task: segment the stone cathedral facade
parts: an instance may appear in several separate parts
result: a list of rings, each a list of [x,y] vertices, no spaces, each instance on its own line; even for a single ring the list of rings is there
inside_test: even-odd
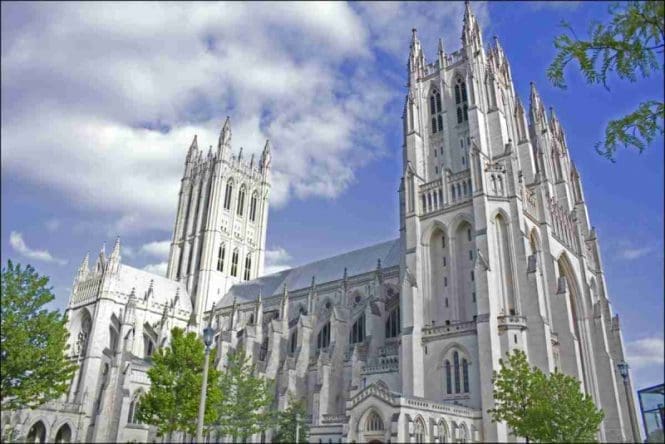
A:
[[[87,255],[75,279],[68,311],[72,359],[81,366],[66,397],[34,411],[3,412],[3,425],[30,442],[161,441],[150,427],[135,421],[136,400],[150,388],[146,373],[155,349],[168,343],[173,326],[198,331],[210,320],[217,331],[215,365],[222,369],[228,352],[243,346],[256,362],[259,373],[275,380],[277,408],[285,408],[290,396],[305,399],[311,420],[310,442],[454,442],[515,441],[503,424],[493,424],[485,411],[493,405],[491,376],[500,358],[513,349],[525,350],[532,365],[575,376],[605,414],[598,438],[603,441],[632,442],[628,402],[616,364],[625,359],[619,322],[610,307],[596,233],[590,224],[580,177],[572,160],[563,129],[553,111],[548,112],[532,83],[528,111],[515,93],[509,63],[497,39],[486,50],[476,19],[467,3],[460,50],[447,55],[440,44],[435,59],[428,63],[414,29],[408,63],[408,88],[404,108],[403,176],[399,190],[400,222],[398,238],[270,275],[262,275],[269,199],[271,147],[267,142],[259,160],[232,153],[230,121],[225,122],[216,148],[203,154],[195,137],[187,154],[166,278],[122,264],[119,240],[109,255],[102,249],[91,268]],[[254,442],[270,441],[271,431],[252,437]],[[213,432],[208,442],[226,442]]]

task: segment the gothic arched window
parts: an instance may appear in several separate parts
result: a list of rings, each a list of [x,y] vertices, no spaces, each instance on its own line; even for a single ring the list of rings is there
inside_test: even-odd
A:
[[[244,211],[244,205],[245,193],[246,193],[244,184],[240,188],[238,197],[237,210],[237,215],[242,216]]]
[[[368,416],[366,422],[366,430],[370,432],[379,431],[384,430],[384,426],[382,418],[373,410]]]
[[[258,193],[254,192],[251,197],[250,206],[250,221],[253,222],[256,220],[257,197],[257,194]]]
[[[222,243],[219,248],[218,252],[217,271],[222,272],[224,267],[225,246],[226,245]]]
[[[445,368],[446,388],[446,393],[451,395],[452,391],[452,381],[451,368],[450,361],[446,359],[445,364]]]
[[[130,424],[137,424],[141,422],[137,420],[136,414],[138,406],[140,401],[140,398],[143,394],[140,388],[135,394],[130,403],[127,422]]]
[[[296,352],[297,346],[297,330],[298,329],[294,330],[290,337],[289,346],[289,353],[293,354],[294,353]]]
[[[418,443],[424,443],[425,441],[425,425],[422,420],[423,419],[418,418],[416,421],[414,429],[415,438],[415,442]]]
[[[386,320],[385,327],[385,337],[388,338],[397,337],[400,333],[400,307],[398,306],[391,310]]]
[[[364,313],[353,323],[350,336],[350,343],[352,344],[356,343],[361,342],[365,339],[365,315]]]
[[[468,363],[466,359],[462,359],[462,369],[463,385],[463,389],[464,393],[469,393],[469,382],[468,367]]]
[[[461,123],[464,121],[468,121],[468,115],[467,94],[465,82],[458,76],[454,89],[455,89],[455,101],[457,108],[457,124]]]
[[[460,371],[459,358],[459,354],[456,350],[453,354],[454,379],[455,389],[455,393],[460,393]]]
[[[238,260],[239,253],[237,247],[233,252],[232,256],[231,271],[231,276],[237,276]]]
[[[231,201],[233,189],[233,182],[234,181],[230,180],[227,183],[225,192],[224,205],[224,209],[229,210],[231,205]]]
[[[252,254],[248,253],[245,259],[244,279],[244,280],[248,280],[250,279],[251,269],[251,255]]]
[[[330,345],[330,322],[327,322],[320,330],[317,336],[317,349],[326,348]]]
[[[437,90],[433,90],[430,96],[429,103],[430,105],[431,123],[432,135],[443,130],[443,122],[441,112],[442,112],[441,95]]]

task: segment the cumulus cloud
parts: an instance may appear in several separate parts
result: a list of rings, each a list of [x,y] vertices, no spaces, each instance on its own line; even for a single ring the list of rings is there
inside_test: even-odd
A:
[[[659,366],[663,366],[664,361],[663,352],[665,345],[663,337],[648,337],[628,342],[626,346],[627,352],[627,360],[630,366],[635,370],[655,365]]]
[[[164,241],[157,241],[148,243],[141,246],[140,251],[141,253],[160,259],[166,259],[169,255],[171,240],[166,240]]]
[[[21,255],[29,259],[50,263],[54,263],[59,265],[63,265],[67,263],[67,261],[54,257],[51,253],[46,250],[33,249],[27,246],[23,238],[22,232],[11,231],[10,236],[9,243],[14,250]]]
[[[164,276],[166,275],[167,267],[168,266],[167,262],[161,262],[159,263],[149,264],[147,265],[143,268],[144,270],[158,275]]]
[[[278,272],[292,267],[289,263],[292,258],[288,252],[284,248],[279,247],[270,250],[266,250],[265,255],[265,259],[264,274],[266,275]]]
[[[112,4],[3,4],[2,75],[2,169],[32,183],[62,191],[67,198],[88,207],[114,214],[116,222],[108,230],[122,232],[170,228],[177,203],[178,187],[187,148],[196,133],[200,146],[215,145],[223,118],[231,115],[234,150],[243,145],[246,155],[259,154],[267,137],[273,144],[273,179],[271,205],[279,207],[293,198],[336,197],[354,181],[357,168],[385,153],[378,128],[391,93],[376,77],[368,30],[361,15],[346,3],[277,3],[270,6],[246,3],[131,3],[120,9]],[[408,32],[400,37],[408,42]]]

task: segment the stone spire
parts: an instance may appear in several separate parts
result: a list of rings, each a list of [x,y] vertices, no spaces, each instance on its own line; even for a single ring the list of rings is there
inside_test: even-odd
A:
[[[416,28],[412,28],[412,39],[410,47],[410,52],[408,64],[409,70],[409,83],[414,84],[416,80],[424,75],[425,59],[421,44],[418,37]]]
[[[84,278],[89,272],[89,254],[87,251],[86,254],[79,268],[78,273],[78,274],[80,278]]]
[[[307,300],[307,315],[311,315],[315,312],[314,307],[316,292],[316,287],[315,276],[313,275],[312,277],[310,289]]]
[[[438,54],[439,66],[443,69],[446,65],[446,59],[443,41],[442,38],[439,38],[438,43]]]
[[[218,141],[218,145],[217,150],[218,150],[218,154],[226,148],[230,148],[231,137],[232,135],[230,125],[230,118],[231,117],[227,116],[222,128]]]
[[[467,0],[465,2],[465,10],[463,23],[462,42],[464,47],[471,47],[473,51],[482,50],[482,38],[479,25],[477,20],[471,9],[470,2]]]
[[[261,172],[265,173],[269,170],[271,161],[271,148],[269,139],[267,139],[261,155],[260,162],[260,168]]]
[[[108,267],[109,271],[113,273],[117,272],[120,262],[121,258],[120,251],[120,238],[121,237],[117,236],[114,245],[113,249],[109,257],[108,263]]]
[[[543,103],[537,90],[534,82],[530,82],[530,112],[531,122],[536,128],[545,129],[547,126],[547,119]]]
[[[280,314],[282,318],[288,320],[288,289],[286,283],[283,286],[283,292],[280,309]]]
[[[95,272],[99,272],[103,271],[106,264],[106,259],[107,261],[105,250],[105,242],[103,242],[102,246],[98,255],[98,256],[95,267]]]

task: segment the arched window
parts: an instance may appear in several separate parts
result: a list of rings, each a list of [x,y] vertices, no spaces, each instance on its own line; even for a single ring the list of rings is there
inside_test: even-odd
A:
[[[459,77],[456,79],[455,90],[455,101],[457,108],[457,124],[468,121],[468,104],[466,86],[464,81]]]
[[[244,279],[244,280],[248,280],[250,279],[251,269],[251,255],[252,254],[248,253],[245,259]]]
[[[433,90],[430,96],[429,102],[430,106],[431,122],[432,135],[443,130],[443,122],[441,112],[442,112],[441,97],[440,93],[436,90]]]
[[[237,215],[242,216],[244,211],[244,202],[246,190],[244,185],[243,184],[240,188],[238,197],[237,208]]]
[[[350,343],[353,344],[363,341],[365,337],[365,315],[364,313],[353,323],[350,336]]]
[[[294,329],[292,334],[291,332],[291,337],[289,340],[289,353],[295,353],[297,348],[298,348],[298,329]]]
[[[416,421],[414,429],[415,441],[417,443],[424,443],[425,441],[425,426],[423,422],[419,417]]]
[[[230,180],[227,183],[225,192],[224,205],[224,209],[229,210],[231,205],[231,201],[233,189],[233,182],[234,181]]]
[[[42,421],[39,421],[33,425],[29,430],[27,437],[27,442],[36,443],[42,443],[46,442],[46,428]]]
[[[373,410],[368,416],[366,422],[366,431],[372,432],[379,431],[384,431],[384,426],[382,418]]]
[[[439,443],[446,443],[448,439],[447,427],[445,422],[441,419],[438,424]]]
[[[118,331],[112,326],[109,326],[109,348],[112,353],[116,353],[118,343],[119,335]]]
[[[327,322],[320,330],[317,336],[317,349],[326,348],[330,345],[330,322]]]
[[[448,394],[452,394],[452,381],[451,368],[450,361],[446,359],[445,363],[445,367],[446,389],[446,393]]]
[[[217,271],[222,272],[224,268],[225,245],[225,244],[222,243],[219,248],[218,252]]]
[[[151,339],[149,335],[144,333],[144,338],[143,336],[144,343],[144,347],[145,357],[151,357],[154,352],[155,347],[154,344],[153,340]]]
[[[401,328],[400,325],[400,309],[399,305],[390,311],[385,324],[385,338],[391,338],[399,336]]]
[[[130,424],[136,424],[141,423],[137,419],[137,410],[140,400],[141,395],[142,397],[142,391],[138,390],[135,394],[130,403],[127,422]]]
[[[237,247],[233,252],[232,256],[231,271],[231,276],[237,276],[238,260],[239,253]]]
[[[453,354],[453,358],[454,374],[455,393],[460,393],[460,374],[459,355],[457,351],[456,350]]]
[[[59,429],[56,435],[55,439],[55,443],[59,444],[60,443],[71,443],[72,433],[70,426],[67,424],[63,424]]]
[[[464,393],[469,393],[469,381],[468,366],[468,362],[465,358],[462,361],[462,369],[463,385],[463,389]]]
[[[250,204],[250,221],[253,222],[256,220],[257,197],[257,194],[258,193],[254,192],[251,197]]]

